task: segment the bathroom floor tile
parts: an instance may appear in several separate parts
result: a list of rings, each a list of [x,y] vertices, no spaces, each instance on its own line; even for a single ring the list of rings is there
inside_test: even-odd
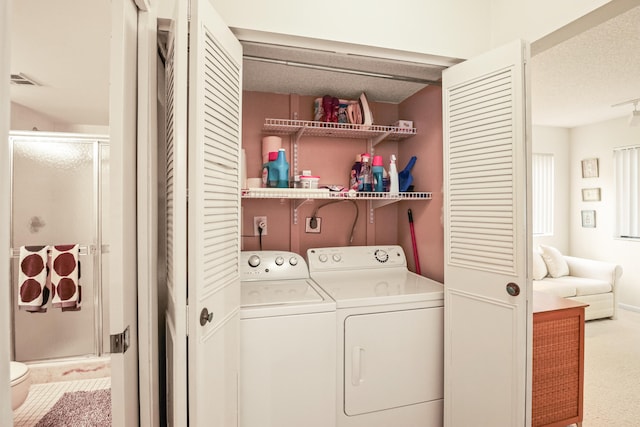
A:
[[[32,384],[27,398],[23,405],[14,412],[14,427],[34,427],[38,422],[53,406],[65,392],[97,390],[110,388],[111,384],[110,377],[103,378],[68,381],[46,383],[40,384]]]

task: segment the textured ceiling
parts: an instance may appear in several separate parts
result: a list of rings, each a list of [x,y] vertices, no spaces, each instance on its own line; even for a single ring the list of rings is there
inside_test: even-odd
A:
[[[614,107],[612,105],[635,99],[640,98],[640,7],[636,7],[531,57],[532,115],[534,125],[558,126],[569,128],[629,115],[634,108],[631,104]]]
[[[357,99],[364,90],[369,99],[379,102],[399,103],[422,88],[429,82],[437,82],[441,77],[443,66],[419,64],[411,62],[402,62],[362,56],[287,47],[250,43],[243,43],[245,60],[243,66],[243,86],[244,90],[280,93],[291,93],[320,96],[329,94],[346,99]]]
[[[43,86],[37,87],[11,86],[12,101],[41,112],[58,120],[71,123],[104,125],[108,123],[109,22],[110,4],[109,0],[95,0],[83,7],[77,0],[59,0],[52,2],[37,0],[13,1],[11,73],[23,73]],[[628,115],[633,109],[632,105],[610,107],[615,104],[640,97],[640,6],[536,54],[531,60],[533,125],[572,127]],[[316,95],[329,93],[344,97],[355,98],[364,90],[371,101],[398,102],[419,90],[425,84],[272,64],[247,59],[244,65],[244,86],[249,90]],[[366,57],[252,45],[245,42],[245,54],[249,56],[272,57],[305,64],[310,63],[429,80],[439,80],[442,69],[438,66],[427,67],[413,63],[374,60]]]

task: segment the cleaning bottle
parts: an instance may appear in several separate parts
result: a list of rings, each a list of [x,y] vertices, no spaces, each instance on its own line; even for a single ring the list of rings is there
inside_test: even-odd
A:
[[[384,170],[383,165],[382,156],[374,156],[372,164],[373,187],[373,191],[378,192],[384,192],[383,182],[383,178]]]
[[[357,154],[355,161],[353,165],[350,173],[349,184],[349,189],[353,189],[354,191],[358,191],[359,181],[359,177],[361,169],[361,154]]]
[[[395,195],[399,194],[399,186],[398,173],[396,165],[396,156],[391,154],[391,158],[389,168],[389,172],[390,186],[389,193]]]
[[[268,153],[268,162],[263,165],[263,186],[271,188],[273,187],[277,187],[278,176],[278,172],[274,166],[274,162],[276,161],[278,155],[278,151],[273,151]]]
[[[372,184],[372,174],[371,167],[369,163],[370,157],[369,153],[362,153],[362,160],[361,169],[358,181],[358,191],[369,192],[373,191]]]
[[[277,159],[273,162],[272,166],[277,172],[277,188],[289,188],[289,165],[286,159],[285,152],[285,148],[278,149],[278,154]]]

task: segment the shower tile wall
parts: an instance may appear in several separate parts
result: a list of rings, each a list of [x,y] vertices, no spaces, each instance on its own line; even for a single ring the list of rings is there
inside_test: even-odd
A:
[[[14,140],[13,153],[12,243],[14,250],[23,245],[47,245],[76,243],[86,247],[94,244],[96,240],[96,183],[95,144],[78,142]],[[81,268],[82,306],[80,311],[63,311],[48,304],[46,313],[28,313],[17,308],[17,276],[18,258],[13,259],[12,284],[15,288],[13,301],[15,358],[21,361],[40,360],[90,354],[95,352],[94,287],[94,263],[92,255],[80,255]]]

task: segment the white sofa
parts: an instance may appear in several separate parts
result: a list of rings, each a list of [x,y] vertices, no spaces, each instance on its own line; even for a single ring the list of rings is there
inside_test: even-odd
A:
[[[563,255],[556,249],[550,246],[540,245],[540,250],[534,250],[533,257],[533,289],[569,299],[579,301],[590,305],[585,310],[585,319],[589,320],[601,318],[616,318],[617,310],[617,299],[616,295],[618,281],[622,274],[622,267],[617,264]]]

